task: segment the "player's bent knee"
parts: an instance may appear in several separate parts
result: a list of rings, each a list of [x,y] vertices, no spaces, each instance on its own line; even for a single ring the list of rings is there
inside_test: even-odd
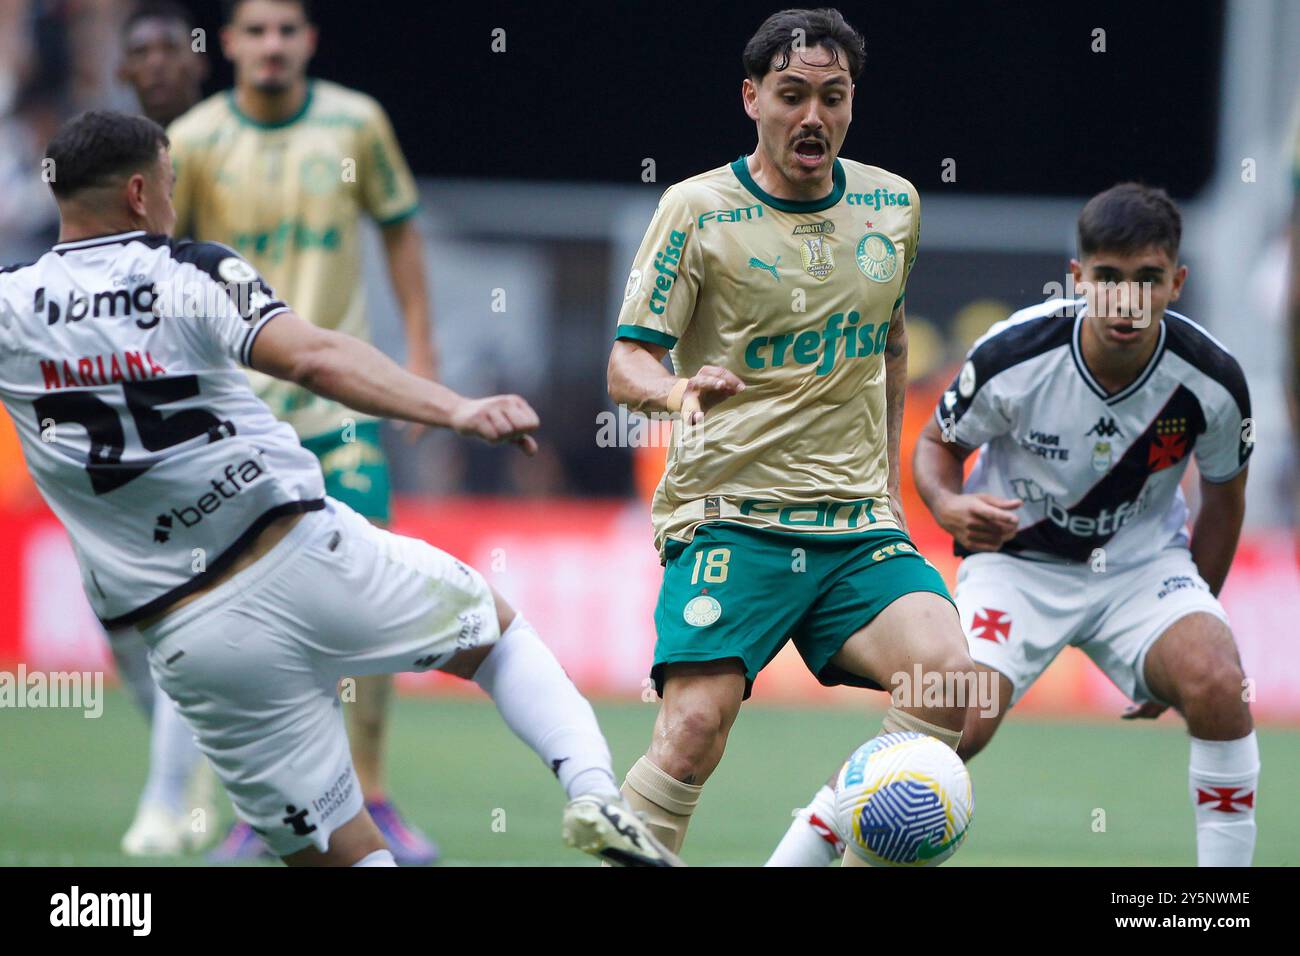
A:
[[[458,652],[449,660],[437,669],[441,671],[466,680],[473,680],[481,664],[491,652],[495,644],[489,644]]]
[[[667,773],[679,779],[698,774],[703,765],[716,750],[725,732],[725,716],[721,709],[705,702],[697,701],[665,714],[661,730],[656,736],[656,761]]]

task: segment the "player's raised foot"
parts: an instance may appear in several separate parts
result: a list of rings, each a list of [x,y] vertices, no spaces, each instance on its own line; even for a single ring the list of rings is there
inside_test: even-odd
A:
[[[214,863],[226,863],[259,859],[274,856],[250,825],[242,821],[236,821],[223,840],[207,854],[208,861]]]
[[[390,801],[385,799],[367,802],[367,809],[390,848],[396,863],[400,866],[426,866],[435,863],[440,858],[440,850],[437,844],[416,827],[407,823]]]
[[[598,857],[614,865],[630,867],[673,867],[686,865],[653,835],[646,824],[620,799],[583,794],[566,804],[562,833],[565,844]]]
[[[181,855],[188,848],[186,818],[156,804],[149,804],[139,808],[131,825],[121,841],[122,853],[132,857],[168,857]]]

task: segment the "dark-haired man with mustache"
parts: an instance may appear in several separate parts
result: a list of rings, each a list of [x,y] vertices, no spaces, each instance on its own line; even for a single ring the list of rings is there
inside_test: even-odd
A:
[[[899,497],[899,444],[906,373],[903,295],[919,238],[919,198],[912,184],[891,172],[838,157],[851,119],[854,84],[865,58],[863,39],[836,10],[782,10],[763,23],[744,49],[743,108],[758,130],[752,153],[673,186],[664,194],[633,265],[609,364],[609,395],[640,411],[682,414],[653,507],[654,536],[666,569],[655,617],[658,636],[651,675],[663,700],[650,747],[625,778],[624,795],[668,847],[679,849],[704,783],[719,763],[730,728],[759,673],[789,639],[821,682],[884,689],[913,664],[943,676],[974,674],[955,608],[941,577],[908,540]],[[965,716],[964,704],[898,699],[885,717],[885,730],[928,733],[956,749]],[[671,350],[675,375],[660,363]]]

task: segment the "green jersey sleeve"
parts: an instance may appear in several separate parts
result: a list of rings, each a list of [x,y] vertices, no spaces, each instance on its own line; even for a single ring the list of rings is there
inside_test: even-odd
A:
[[[635,258],[618,319],[616,338],[647,342],[671,349],[685,331],[694,312],[702,278],[699,252],[692,213],[680,189],[673,187],[664,193]]]
[[[409,217],[418,209],[418,191],[413,177],[386,112],[375,102],[371,113],[362,129],[361,155],[358,169],[364,206],[368,212],[380,226],[392,225]]]

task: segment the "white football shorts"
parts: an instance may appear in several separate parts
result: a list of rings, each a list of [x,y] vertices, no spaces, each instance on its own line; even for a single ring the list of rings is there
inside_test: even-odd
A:
[[[955,599],[973,660],[1006,675],[1015,687],[1011,704],[1017,703],[1063,648],[1073,645],[1084,651],[1118,688],[1134,702],[1157,701],[1144,680],[1145,656],[1152,645],[1175,621],[1191,613],[1205,612],[1227,623],[1227,614],[1198,572],[1187,547],[1174,546],[1164,549],[1151,562],[1096,572],[1089,563],[1058,563],[1028,560],[997,553],[981,553],[966,557],[959,568]]]
[[[361,811],[364,802],[349,750],[338,683],[344,677],[438,668],[458,652],[498,641],[499,626],[492,592],[480,573],[425,542],[379,529],[345,505],[329,497],[324,510],[307,513],[266,555],[214,590],[140,632],[150,647],[150,667],[159,686],[174,700],[225,787],[240,817],[252,825],[275,854],[283,856],[312,845],[326,851],[331,833]]]

